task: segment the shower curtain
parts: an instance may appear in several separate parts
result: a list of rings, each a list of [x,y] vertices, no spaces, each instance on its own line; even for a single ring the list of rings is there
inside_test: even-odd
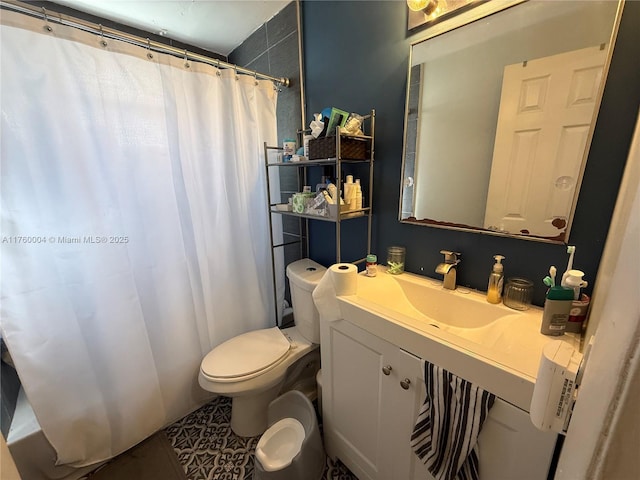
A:
[[[263,142],[276,144],[276,92],[272,83],[138,47],[101,37],[56,24],[48,32],[43,21],[3,10],[1,35],[1,198],[2,202],[1,293],[2,331],[29,400],[45,435],[58,453],[58,464],[85,465],[113,457],[206,402],[210,395],[196,383],[200,361],[214,346],[239,333],[275,325],[264,170]]]

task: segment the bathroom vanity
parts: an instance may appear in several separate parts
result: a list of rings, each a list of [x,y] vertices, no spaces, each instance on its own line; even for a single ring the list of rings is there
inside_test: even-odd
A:
[[[323,415],[325,448],[332,458],[338,457],[360,480],[433,479],[409,446],[410,436],[425,395],[421,358],[435,364],[495,394],[497,398],[479,437],[481,479],[517,479],[546,480],[557,438],[556,433],[540,431],[533,426],[528,413],[542,347],[552,338],[539,334],[541,310],[534,307],[524,312],[518,312],[502,305],[488,305],[482,294],[460,288],[454,291],[443,290],[438,281],[410,274],[388,275],[383,270],[374,278],[358,275],[357,295],[336,297],[343,319],[321,322],[321,338],[323,382]],[[567,341],[576,345],[577,338],[565,335]]]

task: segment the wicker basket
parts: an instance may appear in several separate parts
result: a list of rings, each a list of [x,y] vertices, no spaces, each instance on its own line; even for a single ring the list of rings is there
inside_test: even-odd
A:
[[[341,150],[341,158],[345,159],[362,160],[370,159],[370,140],[363,138],[342,137],[340,146]],[[332,136],[313,139],[309,140],[309,160],[327,159],[336,157],[336,136]]]

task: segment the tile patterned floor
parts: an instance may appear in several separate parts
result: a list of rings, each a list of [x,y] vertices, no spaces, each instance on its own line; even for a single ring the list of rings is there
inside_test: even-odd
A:
[[[251,480],[253,476],[254,453],[259,437],[244,438],[236,436],[230,429],[231,407],[231,399],[224,397],[217,397],[205,406],[168,427],[165,431],[186,473],[189,480]],[[342,463],[334,463],[328,457],[323,479],[330,480],[358,480]]]

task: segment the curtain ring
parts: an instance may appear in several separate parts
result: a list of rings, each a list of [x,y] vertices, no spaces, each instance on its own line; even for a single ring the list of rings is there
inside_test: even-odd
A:
[[[104,38],[104,35],[103,28],[102,24],[99,24],[100,35],[101,39],[100,43],[102,47],[107,47],[108,44]]]
[[[190,63],[188,61],[187,51],[185,48],[184,53],[184,67],[186,68],[190,68]]]
[[[43,15],[44,23],[45,21],[44,30],[45,30],[49,32],[53,32],[53,28],[50,25],[49,26],[47,13],[45,7],[42,7]]]
[[[257,71],[254,71],[254,85],[256,86],[260,85],[259,84],[257,77]]]
[[[151,39],[147,38],[147,49],[148,53],[147,54],[147,58],[151,60],[152,58],[153,60],[153,53],[151,53],[150,46],[150,40]]]
[[[221,77],[220,66],[220,61],[221,60],[217,59],[215,68],[216,70],[216,76]]]
[[[235,80],[237,81],[239,80],[238,71],[238,66],[236,65],[234,65],[235,75]]]

